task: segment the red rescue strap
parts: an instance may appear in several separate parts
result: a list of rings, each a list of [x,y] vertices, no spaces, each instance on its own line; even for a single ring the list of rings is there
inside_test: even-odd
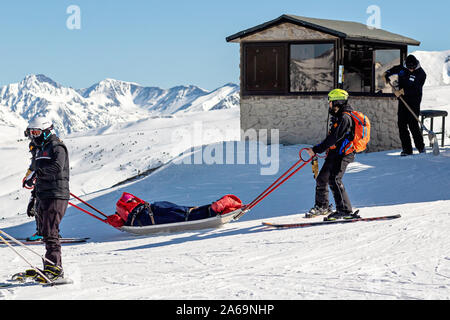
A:
[[[110,225],[107,220],[108,219],[103,219],[88,211],[82,208],[81,207],[70,202],[68,204],[79,210],[100,221],[109,225]],[[96,208],[80,198],[75,195],[71,193],[69,194],[78,200],[92,209],[99,213],[106,218],[108,218],[108,216]]]
[[[254,207],[283,184],[289,179],[306,165],[312,161],[313,157],[308,160],[304,160],[302,157],[302,151],[306,150],[306,148],[302,148],[299,153],[300,160],[298,161],[282,175],[265,190],[249,204],[245,206],[244,211],[246,212],[250,210]],[[295,169],[298,165],[299,167]]]
[[[83,200],[72,193],[69,194],[74,197],[74,198],[78,200],[89,207],[102,215],[106,218],[108,217],[108,216],[88,203],[84,201]]]
[[[82,208],[70,202],[69,201],[69,205],[70,205],[83,212],[91,216],[92,217],[97,219],[109,225],[106,220],[104,220],[99,217],[97,217],[97,216]]]

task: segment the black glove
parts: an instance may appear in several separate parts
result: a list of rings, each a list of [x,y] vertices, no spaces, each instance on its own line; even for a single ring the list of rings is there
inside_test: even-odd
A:
[[[30,199],[30,200],[27,207],[27,216],[30,217],[34,217],[36,214],[35,201],[35,197],[32,196]]]

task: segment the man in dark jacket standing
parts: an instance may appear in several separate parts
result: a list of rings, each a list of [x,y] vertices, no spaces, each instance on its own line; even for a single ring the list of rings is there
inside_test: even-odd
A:
[[[388,70],[385,74],[386,81],[390,81],[389,77],[395,74],[398,74],[398,89],[393,93],[399,98],[402,94],[405,101],[411,108],[417,117],[419,117],[424,85],[426,80],[426,75],[419,62],[414,55],[409,55],[406,59],[404,65],[398,65]],[[398,123],[400,138],[402,145],[402,149],[401,156],[407,156],[413,154],[412,145],[409,130],[411,133],[416,147],[420,153],[426,153],[422,132],[418,122],[401,100],[399,100],[398,111]]]
[[[316,181],[315,206],[305,216],[310,217],[329,214],[326,220],[330,220],[355,218],[350,200],[343,184],[342,179],[348,165],[354,161],[355,157],[355,152],[346,152],[345,148],[348,143],[353,140],[354,130],[354,124],[351,116],[346,113],[352,111],[351,106],[347,103],[349,95],[345,90],[335,89],[330,92],[328,96],[329,102],[329,112],[331,116],[331,128],[327,137],[320,143],[312,148],[306,150],[311,157],[329,150],[325,162],[318,175]],[[336,212],[332,213],[329,204],[329,198],[328,185],[332,191],[336,206]]]
[[[61,247],[59,239],[59,225],[64,215],[68,205],[68,201],[70,197],[69,182],[69,160],[67,148],[59,138],[52,131],[53,127],[52,123],[44,118],[38,118],[30,121],[27,131],[33,142],[36,147],[35,161],[34,165],[36,182],[34,191],[38,202],[37,212],[41,222],[41,231],[46,247],[46,253],[45,258],[53,262],[54,265],[44,261],[44,267],[43,274],[51,280],[55,280],[63,277],[63,273],[61,255]],[[46,282],[38,276],[36,280]]]

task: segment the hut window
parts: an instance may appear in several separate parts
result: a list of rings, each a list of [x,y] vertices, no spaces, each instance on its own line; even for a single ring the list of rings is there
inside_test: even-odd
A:
[[[373,65],[373,47],[368,45],[352,44],[346,44],[344,48],[344,89],[350,92],[371,93],[372,91],[373,79],[372,75]]]
[[[286,45],[250,44],[245,45],[245,87],[246,91],[255,92],[286,92],[286,74],[287,70],[286,61],[286,55],[287,49]]]
[[[400,64],[401,53],[401,49],[385,49],[381,50],[375,50],[375,92],[388,93],[392,93],[392,90],[390,86],[386,84],[383,78],[383,74],[389,69],[395,66]]]
[[[334,44],[330,43],[322,43],[318,44],[292,44],[290,47],[290,92],[326,92],[334,88],[334,73],[335,67],[334,63],[335,59],[334,50]]]

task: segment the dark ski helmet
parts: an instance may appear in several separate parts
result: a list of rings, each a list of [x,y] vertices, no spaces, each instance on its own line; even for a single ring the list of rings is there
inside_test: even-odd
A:
[[[404,64],[406,68],[411,69],[416,69],[418,67],[419,63],[419,62],[415,56],[413,55],[408,55],[408,57],[406,59]]]

